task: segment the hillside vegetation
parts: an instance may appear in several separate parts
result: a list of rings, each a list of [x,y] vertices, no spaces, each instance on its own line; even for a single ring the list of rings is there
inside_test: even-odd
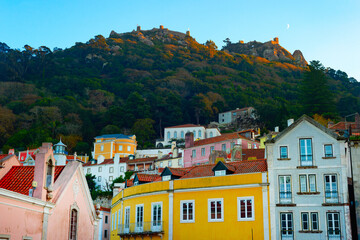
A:
[[[218,50],[216,45],[210,40],[202,45],[189,35],[164,29],[153,29],[146,31],[136,31],[120,34],[112,32],[108,38],[99,35],[85,43],[76,43],[72,48],[51,50],[45,46],[35,49],[26,45],[23,50],[11,49],[4,43],[0,43],[0,146],[5,151],[12,146],[19,150],[38,146],[44,141],[56,142],[61,137],[68,146],[68,151],[82,153],[89,152],[94,137],[100,134],[119,132],[127,134],[132,133],[137,135],[140,147],[149,147],[167,126],[188,123],[206,124],[217,119],[217,113],[241,107],[253,106],[257,109],[265,128],[271,129],[276,125],[284,126],[286,119],[297,117],[305,112],[300,99],[300,86],[305,72],[309,71],[308,67],[298,61],[302,56],[289,54],[289,59],[282,58],[267,60],[265,55],[245,53],[227,40],[224,50]],[[347,77],[346,73],[329,68],[323,70],[326,74],[329,87],[334,97],[335,111],[327,115],[335,119],[360,110],[360,84],[355,80]],[[264,47],[260,43],[258,52]]]

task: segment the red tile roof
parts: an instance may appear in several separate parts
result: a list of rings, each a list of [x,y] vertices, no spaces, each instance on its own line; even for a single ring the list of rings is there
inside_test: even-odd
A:
[[[144,162],[149,162],[153,161],[157,159],[157,157],[150,157],[146,158],[140,158],[127,161],[127,164],[132,164]]]
[[[0,188],[2,188],[19,193],[26,195],[30,194],[29,193],[29,190],[32,186],[32,182],[34,179],[34,166],[13,166],[5,176],[1,179],[0,180]],[[64,168],[66,166],[55,166],[55,176],[54,181],[56,181],[58,177]]]
[[[137,176],[139,180],[139,181],[144,182],[150,182],[154,181],[159,178],[162,178],[159,175],[155,174],[146,174],[138,173]]]
[[[187,168],[169,168],[170,172],[171,170],[172,175],[181,177],[183,176],[193,168],[194,167],[189,167]]]
[[[265,157],[265,149],[242,149],[242,160],[248,160],[250,158],[260,159],[264,159]]]
[[[90,160],[86,163],[83,164],[83,167],[92,166],[101,165],[110,164],[114,164],[114,160],[112,159],[105,159],[102,163],[98,164],[91,164],[91,160]],[[124,158],[120,158],[119,163],[124,163],[130,160],[129,159],[128,157],[122,157]]]
[[[200,146],[214,143],[219,142],[225,141],[228,140],[237,139],[241,138],[242,139],[251,140],[239,134],[239,132],[235,132],[235,133],[222,134],[222,135],[210,138],[199,140],[194,142],[194,146]]]
[[[339,122],[329,127],[329,129],[338,130],[348,130],[349,126],[350,126],[350,124],[352,129],[356,128],[356,123],[354,122]]]
[[[8,154],[0,154],[0,160],[8,156]]]
[[[126,180],[126,181],[125,184],[126,182],[126,187],[129,187],[133,186],[133,179],[128,179],[130,180]]]
[[[199,127],[204,127],[200,125],[190,124],[183,124],[185,125],[180,125],[168,127],[165,128],[184,128]]]

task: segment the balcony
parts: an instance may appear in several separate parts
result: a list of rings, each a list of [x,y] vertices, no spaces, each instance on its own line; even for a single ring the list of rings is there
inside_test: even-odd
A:
[[[119,224],[118,233],[119,236],[134,236],[147,235],[163,233],[163,221],[153,221],[149,222],[135,223],[123,224]]]

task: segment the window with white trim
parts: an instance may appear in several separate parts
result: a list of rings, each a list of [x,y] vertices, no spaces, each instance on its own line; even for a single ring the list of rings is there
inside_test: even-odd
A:
[[[196,149],[192,150],[192,156],[193,158],[196,157]]]
[[[184,138],[184,131],[181,131],[181,138]]]
[[[119,145],[119,151],[123,151],[123,145]]]
[[[317,231],[319,230],[318,217],[318,213],[316,212],[310,212],[312,213],[306,212],[301,212],[301,221],[302,231]]]
[[[120,167],[120,172],[124,172],[124,167],[122,167],[124,166]]]
[[[162,176],[162,180],[164,181],[168,181],[171,180],[171,175],[165,175],[167,176]]]
[[[330,175],[325,175],[325,199],[327,203],[337,203],[338,201],[337,181],[337,177],[336,174],[328,174]]]
[[[174,138],[177,138],[177,131],[175,131],[174,134]]]
[[[171,167],[172,165],[172,161],[170,161],[172,160],[168,161],[168,167]]]
[[[214,137],[213,136],[213,132],[210,132],[210,138]]]
[[[195,222],[195,200],[181,200],[180,203],[180,223],[191,223]]]
[[[128,146],[127,149],[128,152],[132,151],[131,150],[131,146]]]
[[[201,156],[205,156],[205,148],[201,148]]]
[[[301,161],[300,165],[303,166],[312,166],[313,164],[313,160],[312,143],[312,139],[308,138],[306,139],[301,139],[299,140],[300,148],[300,161]]]
[[[336,212],[331,212],[333,213],[327,213],[327,231],[329,239],[341,239],[341,235],[340,220],[340,214]]]
[[[102,172],[102,167],[100,167],[102,166],[98,167],[98,172]]]
[[[214,146],[211,146],[210,148],[210,152],[211,154],[214,150]]]
[[[135,231],[138,232],[142,232],[143,228],[144,216],[144,205],[142,204],[138,205],[136,205],[136,212],[135,227]]]
[[[181,166],[183,165],[182,159],[180,159],[182,158],[178,159],[178,165]]]
[[[125,206],[124,222],[124,233],[129,233],[130,223],[130,206],[126,207]]]
[[[69,238],[71,240],[75,240],[77,239],[77,235],[78,219],[78,211],[75,209],[71,209],[70,221],[70,225]]]
[[[100,151],[104,151],[104,145],[101,145],[100,150]]]
[[[198,137],[201,138],[202,136],[201,130],[198,130]]]
[[[87,174],[90,174],[91,173],[91,169],[89,167],[87,170]]]
[[[114,226],[113,227],[115,231],[117,227],[116,221],[117,223],[117,212],[115,212],[114,215],[113,224]]]
[[[280,146],[280,159],[288,159],[288,147],[286,146]]]
[[[98,182],[101,182],[102,178],[101,176],[98,176]]]
[[[237,198],[238,210],[238,221],[251,221],[255,220],[254,209],[254,197],[239,197]]]
[[[319,229],[319,224],[318,213],[316,212],[312,212],[310,213],[311,227],[312,231],[318,231]]]
[[[215,172],[215,176],[225,176],[226,174],[226,170],[216,170]]]
[[[286,212],[284,213],[280,213],[280,221],[281,239],[285,239],[288,240],[293,239],[294,234],[293,227],[293,220],[292,213]]]
[[[170,132],[168,130],[167,135],[167,139],[170,140]]]
[[[223,198],[220,198],[216,199],[208,199],[208,220],[209,222],[213,222],[224,221],[224,213]]]
[[[162,224],[162,202],[155,202],[151,204],[152,209],[151,214],[151,228],[153,231],[157,231],[161,230]]]
[[[109,176],[109,181],[113,181],[113,176]]]
[[[305,192],[316,192],[316,176],[315,174],[311,174],[307,175],[303,174],[304,175],[299,175],[300,185],[300,192],[304,193]]]
[[[112,167],[109,168],[109,173],[113,173],[114,172],[114,168]]]
[[[121,216],[121,210],[119,210],[118,213],[118,218],[117,225],[119,226],[121,222],[122,217]]]
[[[326,144],[325,143],[324,148],[325,157],[333,157],[333,148],[331,144]]]
[[[279,176],[279,191],[280,203],[291,203],[292,199],[291,184],[291,176]]]

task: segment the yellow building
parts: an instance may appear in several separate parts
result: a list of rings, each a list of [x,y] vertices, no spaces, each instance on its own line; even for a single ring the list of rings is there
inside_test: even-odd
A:
[[[113,198],[111,212],[111,240],[126,239],[157,239],[170,240],[207,239],[270,239],[269,214],[269,201],[266,160],[255,160],[227,163],[220,162],[216,164],[196,166],[195,167],[178,169],[166,167],[158,178],[153,178],[153,182],[142,184],[137,176],[127,183],[128,188],[124,189]]]
[[[112,134],[108,135],[104,135],[95,137],[94,148],[94,152],[93,157],[97,160],[99,156],[103,156],[105,160],[106,159],[112,159],[117,152],[121,157],[126,157],[130,155],[135,155],[137,145],[136,136],[134,135]]]
[[[265,144],[264,144],[266,140],[271,139],[275,137],[280,133],[278,132],[272,132],[270,133],[257,138],[260,142],[260,144],[259,148],[261,149],[265,149]]]

